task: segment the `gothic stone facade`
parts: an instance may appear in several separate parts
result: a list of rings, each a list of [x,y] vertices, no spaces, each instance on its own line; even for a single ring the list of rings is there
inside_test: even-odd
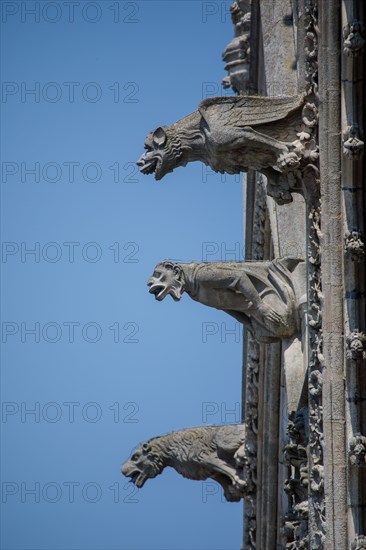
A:
[[[362,0],[235,0],[232,6],[234,37],[223,53],[227,75],[223,81],[224,87],[231,87],[238,96],[213,98],[201,102],[196,111],[177,123],[157,129],[146,137],[145,152],[138,163],[142,172],[159,178],[197,159],[221,173],[244,173],[245,217],[245,262],[177,264],[168,260],[158,264],[148,282],[150,292],[159,302],[169,295],[178,302],[184,292],[203,305],[221,309],[245,325],[243,385],[243,421],[241,425],[193,428],[154,438],[143,444],[123,467],[123,471],[139,488],[169,465],[189,479],[214,479],[222,485],[227,501],[245,500],[243,549],[273,550],[277,549],[342,550],[366,548],[366,341],[365,298],[365,172],[364,141],[365,7]]]

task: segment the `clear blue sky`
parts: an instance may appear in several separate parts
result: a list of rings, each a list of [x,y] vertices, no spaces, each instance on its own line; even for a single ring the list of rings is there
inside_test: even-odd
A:
[[[135,493],[120,472],[120,466],[137,444],[151,437],[191,426],[239,421],[238,404],[241,398],[241,345],[239,335],[224,332],[236,329],[234,319],[189,300],[156,302],[145,285],[157,261],[167,258],[189,261],[242,259],[242,193],[240,179],[208,173],[199,163],[180,168],[160,182],[136,173],[133,163],[141,155],[146,134],[159,125],[172,123],[195,110],[204,93],[220,94],[220,81],[225,74],[221,53],[234,34],[228,12],[230,2],[167,1],[29,2],[2,1],[2,116],[3,120],[2,161],[2,403],[2,550],[44,550],[233,550],[241,547],[242,505],[223,502],[216,484],[188,481],[170,469]],[[225,412],[236,408],[236,415]]]

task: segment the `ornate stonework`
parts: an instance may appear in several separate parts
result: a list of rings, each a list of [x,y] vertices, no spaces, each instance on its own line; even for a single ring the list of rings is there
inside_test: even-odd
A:
[[[355,124],[346,128],[343,133],[343,153],[345,157],[351,160],[355,160],[360,158],[363,154],[364,150],[364,142],[360,139],[360,135],[359,126]]]
[[[355,330],[347,336],[346,340],[347,346],[347,358],[355,360],[366,359],[366,334],[357,330]]]
[[[246,550],[253,550],[257,548],[256,540],[257,534],[257,517],[258,451],[259,409],[259,371],[261,366],[260,355],[260,346],[258,342],[249,332],[247,338],[247,347],[246,362],[244,372],[244,380],[246,396],[245,403],[244,420],[246,431],[245,446],[245,457],[243,471],[243,476],[248,485],[245,497],[244,542]],[[265,228],[267,216],[266,190],[262,175],[258,174],[255,189],[255,194],[253,218],[253,225],[254,231],[250,249],[250,258],[255,261],[263,260],[265,245]]]
[[[159,178],[190,162],[199,161],[222,173],[245,173],[246,262],[180,264],[167,260],[157,265],[148,285],[158,302],[168,295],[178,302],[184,292],[199,303],[225,311],[245,325],[243,400],[245,436],[240,446],[240,456],[228,461],[243,484],[237,489],[231,477],[225,493],[228,500],[245,499],[244,550],[297,550],[357,550],[366,547],[365,536],[352,537],[365,525],[366,436],[365,396],[366,380],[363,362],[366,358],[364,206],[365,200],[363,153],[364,114],[363,53],[365,43],[364,6],[361,0],[316,0],[261,2],[234,0],[231,11],[236,35],[223,54],[228,74],[223,86],[232,88],[240,97],[221,97],[203,100],[197,111],[172,125],[158,128],[147,137],[144,154],[138,162],[142,172]],[[307,260],[286,258],[288,247],[302,251],[297,255]],[[271,97],[273,90],[287,90],[283,97]],[[269,97],[242,94],[259,90]],[[130,466],[134,480],[140,475]],[[302,215],[301,235],[298,222]]]
[[[362,536],[358,536],[352,543],[351,546],[351,550],[362,550],[366,548],[366,536],[360,535]]]
[[[250,43],[251,21],[251,0],[235,0],[231,7],[231,14],[235,32],[235,36],[223,53],[223,59],[226,64],[225,67],[229,74],[223,80],[223,84],[224,88],[232,88],[236,93],[241,94],[245,93],[249,87],[250,69]]]
[[[361,231],[355,230],[346,232],[345,241],[345,252],[351,257],[352,261],[361,262],[364,260],[365,254],[365,245]]]
[[[167,260],[158,264],[148,281],[149,291],[159,302],[169,295],[178,302],[185,291],[194,300],[208,306],[223,310],[240,322],[246,325],[259,342],[271,342],[283,338],[290,338],[300,331],[299,307],[298,300],[305,290],[300,275],[295,272],[302,260],[294,258],[285,258],[266,262],[243,262],[175,264]],[[299,294],[295,283],[302,289]]]
[[[129,459],[122,465],[122,473],[129,478],[138,488],[142,488],[147,480],[153,478],[162,473],[166,467],[172,467],[185,478],[193,480],[205,480],[210,478],[216,481],[222,486],[226,499],[231,502],[238,501],[245,495],[247,483],[242,476],[242,469],[244,457],[245,427],[241,424],[233,425],[198,427],[174,432],[168,435],[152,438],[137,448]]]
[[[309,475],[308,510],[308,534],[303,534],[299,547],[315,549],[323,548],[326,528],[323,473],[324,469],[323,442],[323,377],[322,373],[324,364],[322,326],[322,301],[323,297],[322,286],[321,257],[321,208],[319,166],[317,158],[313,158],[308,168],[308,173],[304,176],[309,224],[308,271],[309,334],[308,409],[308,471]],[[305,33],[304,44],[305,66],[305,76],[307,88],[307,104],[309,112],[313,113],[312,117],[304,117],[303,122],[310,132],[314,141],[318,144],[319,96],[318,71],[318,8],[317,1],[305,0],[305,17],[304,21]]]
[[[142,173],[147,174],[155,173],[155,178],[159,180],[179,166],[184,166],[189,162],[200,161],[209,166],[216,172],[232,174],[246,172],[250,169],[259,171],[268,178],[267,192],[281,205],[292,201],[291,191],[302,192],[302,176],[308,173],[308,165],[317,161],[319,155],[317,145],[309,130],[316,126],[317,118],[315,105],[309,102],[305,105],[303,96],[287,98],[246,97],[221,97],[203,100],[197,111],[171,126],[159,127],[147,137],[145,144],[146,153],[139,159],[138,164]]]
[[[307,441],[305,430],[305,425],[308,420],[306,408],[296,412],[292,413],[289,420],[288,429],[288,434],[290,441],[284,448],[284,461],[289,466],[292,476],[285,481],[285,491],[288,495],[290,500],[290,506],[288,511],[283,519],[284,532],[286,543],[286,549],[293,549],[298,548],[297,544],[301,543],[301,548],[308,548],[308,494],[309,478],[308,474]]]
[[[350,440],[349,447],[349,455],[350,461],[352,465],[361,466],[366,466],[366,437],[359,434],[355,434],[353,438]]]
[[[346,55],[353,56],[359,55],[361,50],[364,48],[365,44],[364,33],[365,35],[365,29],[363,25],[360,21],[354,21],[346,25],[343,30],[344,44],[344,50],[343,50]]]

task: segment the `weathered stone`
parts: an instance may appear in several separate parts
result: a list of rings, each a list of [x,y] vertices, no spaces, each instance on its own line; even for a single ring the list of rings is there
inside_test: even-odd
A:
[[[361,359],[366,359],[366,334],[357,330],[355,330],[347,336],[346,340],[347,346],[347,358],[355,360]]]
[[[145,144],[147,151],[137,162],[142,173],[147,174],[155,173],[155,178],[159,180],[179,166],[184,166],[189,162],[200,161],[209,166],[216,172],[234,174],[247,171],[251,169],[259,171],[268,178],[267,192],[280,204],[291,202],[291,191],[302,191],[302,172],[309,163],[317,159],[319,155],[316,143],[311,137],[311,132],[304,132],[303,121],[304,96],[285,98],[247,97],[220,97],[204,100],[197,111],[170,126],[159,127],[147,137]]]
[[[223,53],[223,59],[226,63],[225,68],[228,72],[228,76],[223,79],[223,85],[225,89],[230,87],[237,93],[244,93],[248,90],[250,75],[250,42],[251,20],[251,0],[235,0],[231,7],[231,13],[235,31],[235,36]]]
[[[359,126],[355,124],[346,128],[343,133],[343,152],[344,156],[351,160],[355,160],[359,159],[362,155],[364,151],[364,142],[360,138]]]
[[[346,232],[345,241],[345,252],[351,257],[352,261],[362,262],[365,256],[365,245],[361,231],[356,230]]]
[[[362,550],[366,548],[366,536],[362,535],[357,537],[356,538],[352,543],[351,546],[351,550]]]
[[[264,262],[243,262],[178,264],[167,261],[159,263],[148,281],[149,290],[159,302],[169,295],[178,302],[185,291],[194,300],[208,306],[223,310],[245,325],[260,342],[271,342],[284,338],[289,338],[300,331],[299,298],[304,292],[304,282],[301,276],[301,259],[287,258]]]
[[[366,466],[366,437],[358,433],[354,435],[354,437],[350,440],[349,447],[349,456],[351,464],[358,466]]]
[[[122,471],[138,488],[142,488],[147,480],[153,478],[162,473],[166,467],[172,467],[185,478],[193,480],[205,480],[210,478],[218,482],[223,488],[225,497],[229,501],[238,501],[245,495],[247,484],[242,475],[242,469],[244,461],[245,426],[243,424],[233,425],[198,427],[174,432],[170,434],[153,438],[144,443],[134,451],[130,459],[123,464]]]
[[[344,50],[343,50],[346,55],[353,56],[359,55],[361,51],[365,45],[365,41],[364,37],[365,29],[363,25],[360,21],[353,21],[345,26],[343,30],[344,42]]]

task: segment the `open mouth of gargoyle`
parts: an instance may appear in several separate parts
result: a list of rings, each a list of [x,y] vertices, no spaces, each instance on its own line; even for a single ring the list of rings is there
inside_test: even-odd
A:
[[[161,285],[152,285],[149,290],[149,294],[150,293],[154,295],[156,300],[160,301],[164,298],[165,286]]]
[[[146,480],[146,476],[141,472],[137,471],[133,471],[129,476],[131,478],[130,481],[131,482],[138,488],[142,488]]]
[[[140,172],[144,174],[144,175],[148,175],[154,173],[157,169],[158,165],[158,161],[159,159],[155,157],[149,160],[140,159],[137,163],[137,164],[140,168]]]

